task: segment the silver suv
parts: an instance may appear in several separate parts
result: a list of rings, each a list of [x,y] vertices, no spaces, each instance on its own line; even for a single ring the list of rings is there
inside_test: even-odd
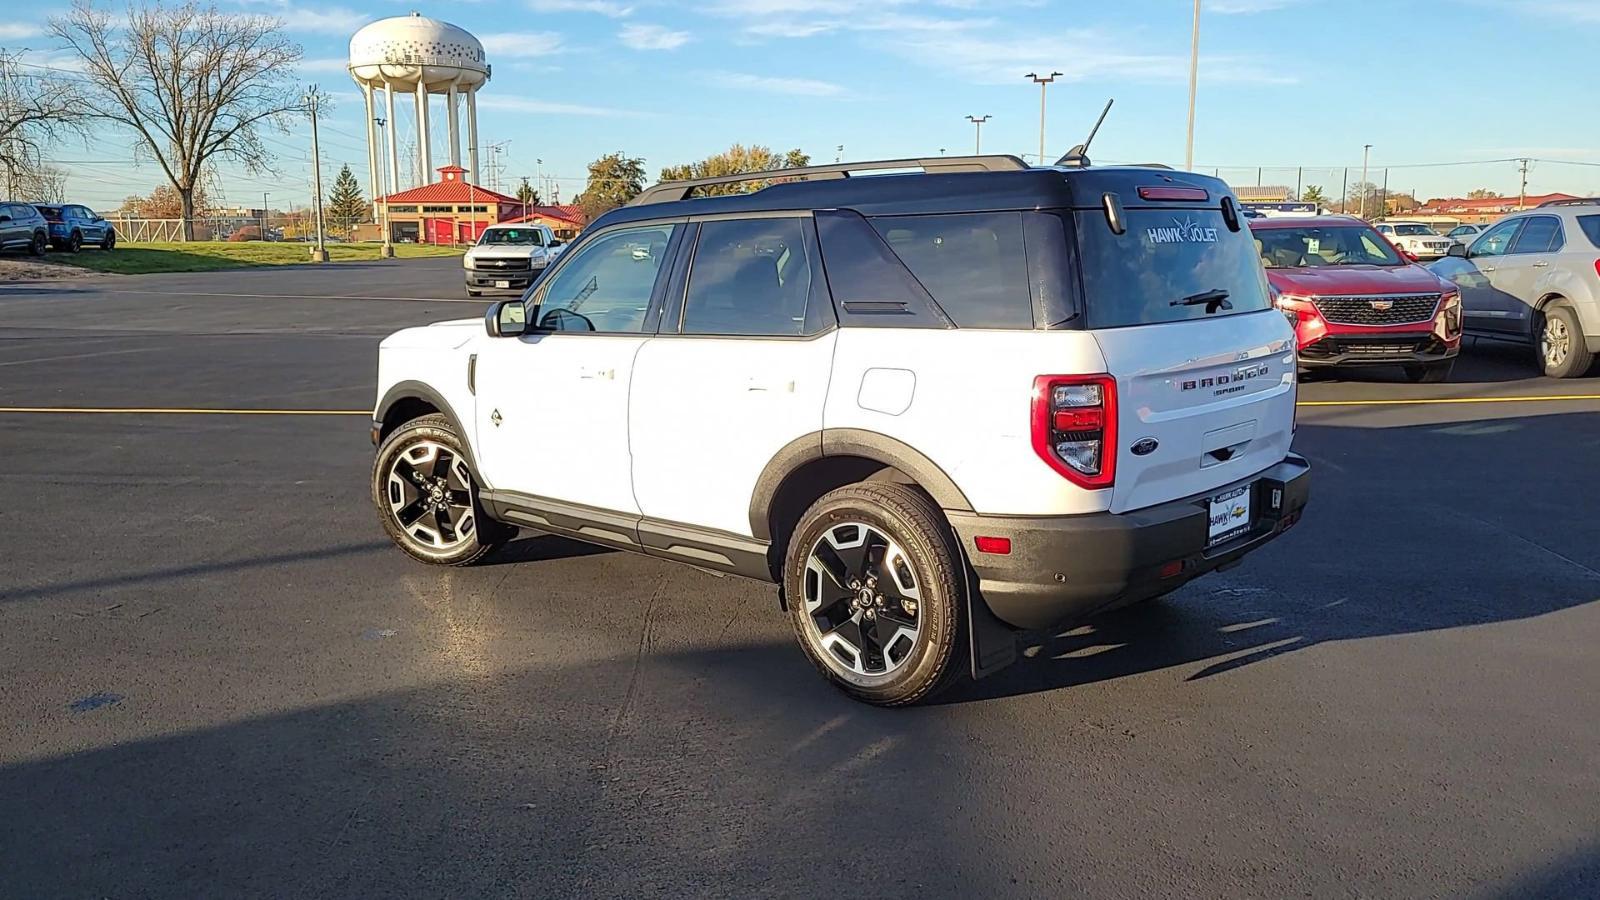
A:
[[[1553,201],[1506,217],[1471,242],[1470,246],[1452,245],[1447,256],[1429,267],[1460,287],[1466,334],[1533,345],[1546,376],[1561,378],[1584,376],[1600,351],[1600,197],[1589,199]]]

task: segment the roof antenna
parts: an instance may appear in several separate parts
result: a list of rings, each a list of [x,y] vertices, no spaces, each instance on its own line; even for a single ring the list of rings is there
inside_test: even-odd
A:
[[[1091,131],[1084,142],[1071,148],[1068,152],[1054,164],[1058,166],[1087,167],[1092,164],[1087,155],[1088,149],[1105,119],[1115,99],[1110,97],[1107,102]]]

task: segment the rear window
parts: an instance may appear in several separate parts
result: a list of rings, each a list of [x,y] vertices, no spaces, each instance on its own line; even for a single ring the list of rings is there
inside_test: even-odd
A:
[[[1268,288],[1260,259],[1248,228],[1230,232],[1219,209],[1125,209],[1126,233],[1118,235],[1111,230],[1102,210],[1077,212],[1077,232],[1088,327],[1098,329],[1162,323],[1260,311],[1270,308]],[[1218,292],[1227,292],[1227,309],[1201,299]]]
[[[1600,215],[1577,216],[1577,221],[1585,235],[1596,248],[1600,248]]]
[[[60,207],[48,206],[40,206],[35,207],[40,214],[49,220],[55,221],[61,218],[62,211]]]

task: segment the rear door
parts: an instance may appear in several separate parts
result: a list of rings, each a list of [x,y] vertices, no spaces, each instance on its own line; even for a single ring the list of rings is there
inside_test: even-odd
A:
[[[1103,209],[1078,211],[1076,221],[1087,322],[1117,383],[1117,452],[1111,511],[1123,512],[1200,494],[1244,478],[1280,462],[1289,449],[1293,429],[1296,369],[1293,332],[1282,314],[1271,307],[1266,279],[1248,229],[1231,230],[1213,193],[1206,204],[1152,203],[1124,207],[1125,233],[1115,234]]]

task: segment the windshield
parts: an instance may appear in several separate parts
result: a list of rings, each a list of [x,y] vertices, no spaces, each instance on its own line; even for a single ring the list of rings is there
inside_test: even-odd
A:
[[[1395,233],[1404,236],[1436,236],[1435,232],[1427,226],[1419,224],[1399,224],[1394,227]]]
[[[485,230],[479,241],[479,245],[528,245],[543,246],[543,233],[537,229],[525,229],[495,228]]]
[[[1405,264],[1388,242],[1371,229],[1360,225],[1308,226],[1301,227],[1264,229],[1255,232],[1256,244],[1264,266],[1269,269],[1353,265],[1399,266]]]

